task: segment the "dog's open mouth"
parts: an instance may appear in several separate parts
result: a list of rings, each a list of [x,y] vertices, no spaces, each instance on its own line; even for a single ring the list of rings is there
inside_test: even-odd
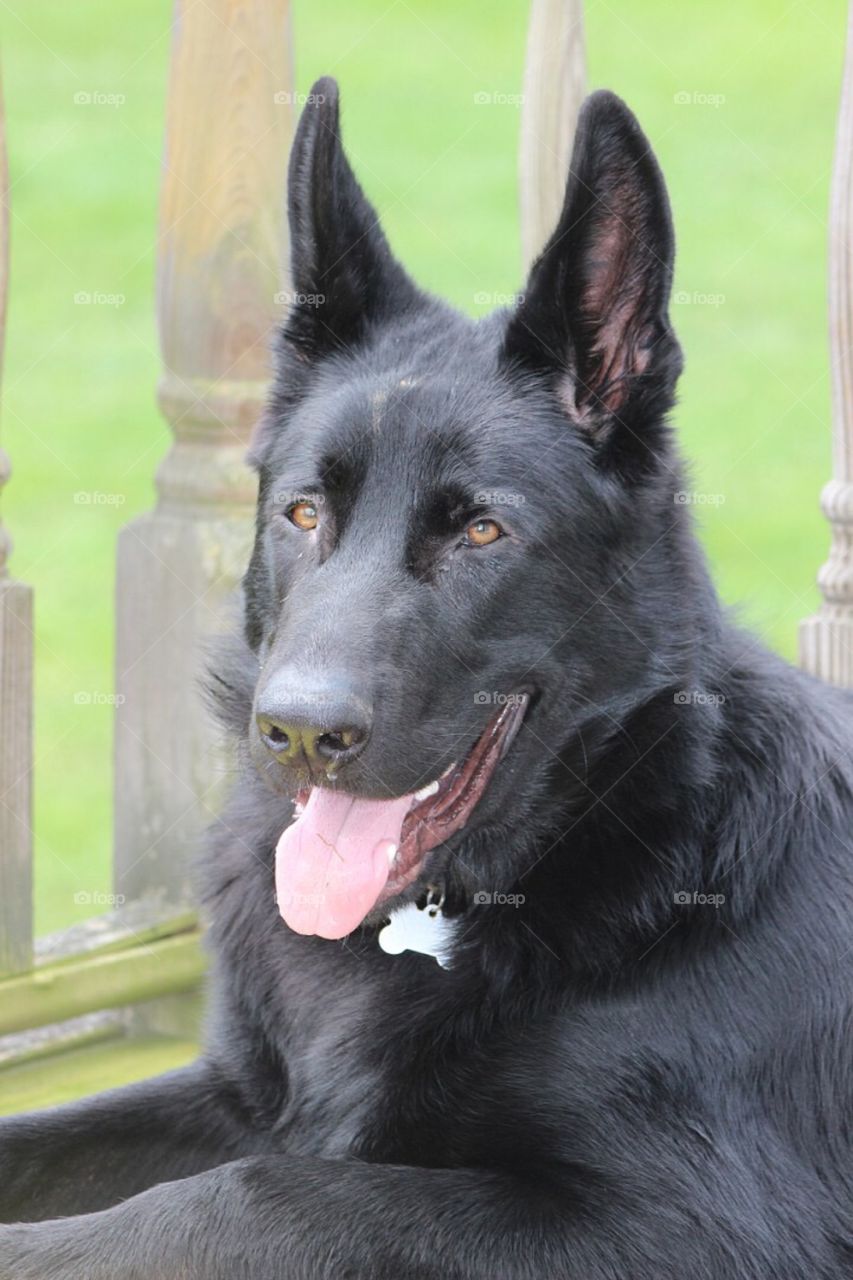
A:
[[[364,799],[326,787],[314,786],[298,796],[297,816],[279,839],[276,851],[276,888],[279,911],[291,930],[337,940],[351,933],[378,905],[398,895],[418,878],[426,855],[465,826],[518,731],[528,705],[529,695],[521,693],[509,696],[461,763],[452,765],[441,778],[414,793],[387,800]]]

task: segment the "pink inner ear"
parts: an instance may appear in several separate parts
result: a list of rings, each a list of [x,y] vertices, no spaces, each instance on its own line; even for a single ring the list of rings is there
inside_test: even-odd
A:
[[[632,327],[633,311],[627,302],[612,308],[606,322],[598,327],[586,380],[582,385],[574,374],[564,373],[557,384],[557,396],[565,412],[594,436],[604,430],[603,418],[618,412],[628,397],[631,377],[643,374],[651,360],[651,347],[644,342],[645,329]]]
[[[628,395],[630,378],[644,372],[650,362],[650,349],[641,343],[643,329],[637,327],[634,311],[628,302],[613,308],[606,323],[600,327],[594,349],[594,354],[598,361],[592,393],[597,396],[601,407],[611,413],[622,407]]]
[[[591,242],[581,305],[593,335],[593,344],[584,386],[573,389],[574,413],[593,414],[597,408],[611,414],[619,410],[627,398],[630,378],[644,372],[648,366],[651,354],[646,342],[648,327],[643,267],[647,264],[649,251],[634,228],[640,220],[628,193],[620,202],[618,190],[612,195],[603,219],[596,228]]]
[[[611,394],[601,396],[588,386],[582,388],[571,373],[566,373],[560,376],[556,388],[557,398],[567,417],[580,427],[594,440],[602,439],[606,435],[611,415],[619,409],[622,399],[615,403],[615,391],[624,389],[624,384],[618,384],[611,389]]]
[[[610,299],[618,289],[621,277],[625,274],[627,267],[626,243],[633,238],[630,228],[618,209],[608,208],[607,212],[610,216],[602,223],[597,226],[588,250],[588,279],[584,294],[584,305],[591,315],[602,315],[607,311]]]

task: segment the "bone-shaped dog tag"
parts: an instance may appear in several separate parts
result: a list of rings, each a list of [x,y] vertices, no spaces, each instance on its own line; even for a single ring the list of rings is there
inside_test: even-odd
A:
[[[378,936],[379,945],[386,953],[394,955],[409,951],[431,956],[444,968],[450,968],[454,926],[443,914],[438,903],[429,903],[421,909],[414,903],[409,903],[393,913],[388,924],[383,927]]]

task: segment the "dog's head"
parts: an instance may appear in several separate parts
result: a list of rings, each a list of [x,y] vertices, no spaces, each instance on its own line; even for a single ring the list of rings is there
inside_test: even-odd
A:
[[[336,85],[326,79],[315,86],[293,142],[289,187],[293,302],[279,345],[276,387],[253,449],[260,485],[256,544],[246,582],[246,635],[259,663],[249,735],[252,757],[272,788],[296,797],[296,818],[278,843],[278,903],[297,931],[337,938],[382,914],[388,901],[450,878],[466,892],[507,884],[528,833],[541,835],[565,810],[570,787],[560,765],[580,740],[587,754],[631,708],[670,680],[691,606],[682,580],[692,564],[682,511],[674,502],[678,471],[665,422],[682,360],[667,317],[674,242],[664,182],[646,139],[626,106],[608,92],[589,97],[580,117],[563,210],[516,306],[475,323],[419,290],[394,258],[342,149]]]

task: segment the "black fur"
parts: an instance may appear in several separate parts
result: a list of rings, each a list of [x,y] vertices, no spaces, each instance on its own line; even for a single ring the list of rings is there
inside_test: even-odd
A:
[[[295,303],[280,344],[277,382],[253,451],[261,482],[256,546],[245,582],[246,628],[217,662],[212,681],[219,709],[243,748],[244,774],[208,847],[200,877],[215,971],[207,1051],[193,1070],[0,1126],[4,1218],[36,1223],[1,1229],[0,1276],[46,1280],[392,1278],[458,1280],[840,1280],[853,1272],[853,1081],[850,707],[847,696],[807,680],[732,627],[721,611],[679,495],[685,483],[666,419],[682,361],[666,315],[674,246],[663,180],[636,121],[612,94],[593,94],[582,111],[563,215],[516,308],[474,323],[420,292],[396,263],[340,147],[336,86],[321,81],[301,121],[291,160],[290,206]],[[273,847],[292,814],[286,775],[258,744],[252,704],[284,668],[306,683],[340,671],[374,714],[369,741],[336,784],[362,796],[402,795],[433,778],[477,740],[494,710],[493,695],[526,688],[532,699],[522,728],[465,830],[430,855],[410,898],[438,882],[459,934],[449,971],[414,953],[387,957],[375,942],[381,910],[342,943],[295,935],[280,920],[273,897]],[[305,492],[323,499],[321,528],[308,538],[284,518],[288,503]],[[483,549],[459,541],[474,518],[497,519],[506,535]],[[478,903],[476,893],[524,895],[522,905]]]

